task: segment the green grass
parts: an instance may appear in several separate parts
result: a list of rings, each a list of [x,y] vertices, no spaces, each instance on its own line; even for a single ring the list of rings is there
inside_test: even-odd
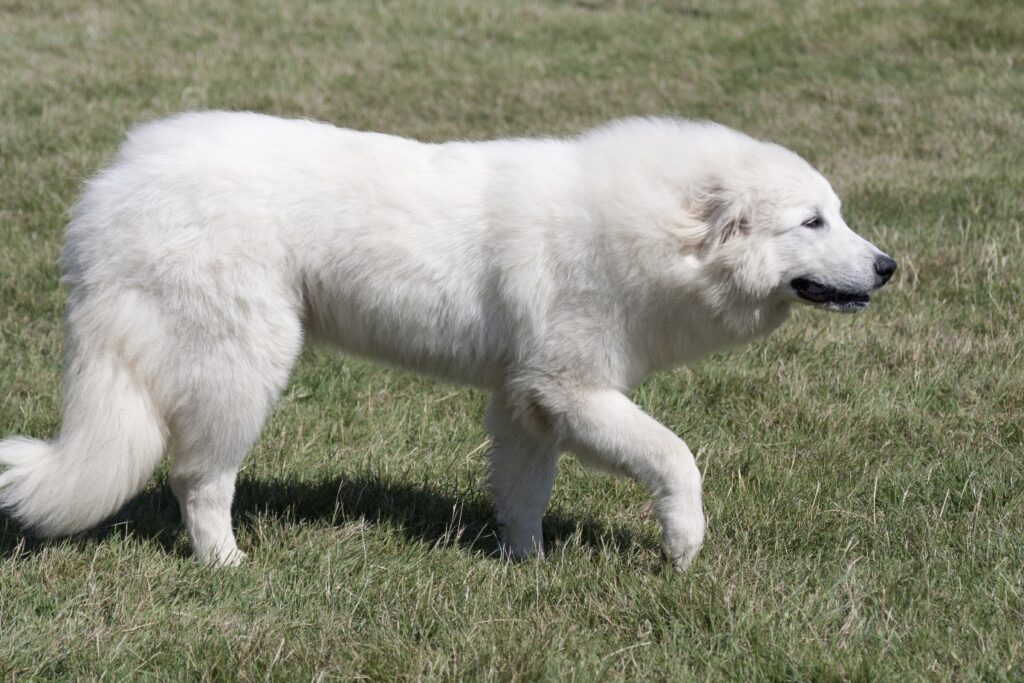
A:
[[[1017,2],[712,3],[638,2],[515,3],[455,1],[319,3],[148,0],[140,3],[0,0],[0,432],[50,436],[59,424],[62,292],[56,262],[65,212],[83,179],[110,158],[128,126],[166,113],[195,108],[253,109],[432,139],[567,132],[621,115],[663,113],[713,119],[789,145],[821,167],[843,197],[848,222],[901,261],[897,277],[866,314],[840,318],[801,308],[770,340],[649,380],[634,399],[689,441],[705,474],[709,535],[704,549],[686,576],[666,571],[657,554],[658,530],[639,487],[563,462],[547,523],[549,560],[509,566],[493,559],[494,533],[485,487],[484,396],[316,349],[308,350],[242,473],[236,511],[239,541],[252,560],[239,570],[213,571],[192,564],[164,471],[108,525],[81,537],[53,543],[24,539],[13,523],[0,518],[0,671],[5,679],[203,679],[706,680],[1020,680],[1024,675],[1024,367],[1020,340],[1024,327],[1024,6]]]

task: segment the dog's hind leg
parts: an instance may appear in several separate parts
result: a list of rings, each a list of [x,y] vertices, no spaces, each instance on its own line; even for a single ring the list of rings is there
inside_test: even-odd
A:
[[[243,459],[258,435],[262,425],[266,406],[246,405],[244,416],[235,411],[245,396],[225,396],[223,400],[228,405],[234,404],[230,413],[209,411],[209,402],[203,401],[206,410],[181,415],[175,434],[174,456],[169,479],[171,487],[179,503],[182,518],[196,558],[203,563],[235,565],[245,559],[245,555],[238,550],[232,529],[231,510],[237,473]]]
[[[283,388],[301,344],[301,330],[297,319],[277,322],[271,344],[262,326],[245,330],[254,343],[231,345],[228,351],[207,358],[192,371],[193,380],[186,397],[184,407],[176,411],[171,424],[173,457],[169,480],[180,506],[182,518],[197,559],[206,563],[236,565],[246,558],[238,549],[231,525],[231,509],[238,471],[245,456],[257,438],[274,402]]]
[[[500,398],[495,397],[488,408],[485,424],[493,440],[490,456],[490,477],[500,535],[502,555],[514,559],[524,559],[534,552],[543,555],[542,518],[550,497],[555,476],[559,452],[553,441],[532,434],[519,425]]]

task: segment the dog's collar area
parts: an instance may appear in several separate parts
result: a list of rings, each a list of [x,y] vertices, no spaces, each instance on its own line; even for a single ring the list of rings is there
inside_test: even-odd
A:
[[[853,311],[865,308],[870,303],[870,295],[864,292],[854,292],[844,291],[804,278],[794,278],[790,284],[797,296],[813,304],[834,310]]]

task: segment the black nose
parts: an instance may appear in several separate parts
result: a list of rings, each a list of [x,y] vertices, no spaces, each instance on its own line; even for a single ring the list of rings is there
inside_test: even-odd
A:
[[[890,279],[897,268],[897,262],[888,256],[882,255],[876,258],[874,265],[875,272],[880,276],[882,286]]]

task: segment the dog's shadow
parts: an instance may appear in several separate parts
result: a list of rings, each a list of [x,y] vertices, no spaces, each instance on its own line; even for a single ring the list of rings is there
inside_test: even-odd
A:
[[[456,546],[466,551],[498,558],[497,528],[490,503],[479,495],[450,492],[428,483],[411,483],[374,474],[360,474],[316,481],[278,481],[241,478],[238,483],[233,511],[237,531],[242,536],[268,518],[296,525],[325,523],[340,526],[360,521],[373,525],[385,525],[398,531],[411,541],[442,547]],[[79,545],[83,550],[111,536],[135,537],[154,542],[170,555],[187,556],[189,549],[182,532],[177,502],[167,484],[148,487],[113,517],[95,529],[58,542]],[[547,512],[544,519],[545,546],[551,550],[572,539],[586,546],[622,551],[634,545],[634,535],[626,529],[609,527],[592,519],[570,517],[556,510]],[[3,556],[36,554],[56,541],[25,536],[16,523],[0,515],[0,552]]]

